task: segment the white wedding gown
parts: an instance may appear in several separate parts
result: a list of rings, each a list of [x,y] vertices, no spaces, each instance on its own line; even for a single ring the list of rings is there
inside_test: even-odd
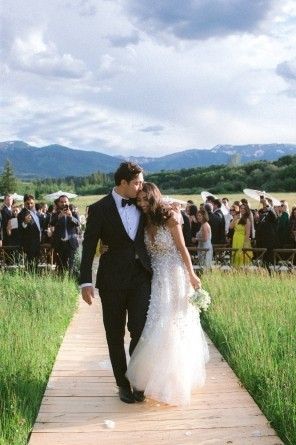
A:
[[[153,274],[150,305],[145,326],[141,337],[131,357],[126,374],[132,386],[139,390],[143,390],[148,398],[174,405],[190,405],[191,392],[193,389],[203,385],[205,380],[205,364],[209,357],[207,344],[200,323],[198,310],[188,301],[188,296],[192,290],[187,271],[169,230],[164,227],[159,227],[153,243],[146,232],[145,237],[145,242],[152,261]]]

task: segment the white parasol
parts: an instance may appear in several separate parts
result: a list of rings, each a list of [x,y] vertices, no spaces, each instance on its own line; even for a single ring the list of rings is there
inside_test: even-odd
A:
[[[163,199],[163,201],[169,204],[173,204],[174,203],[179,204],[185,206],[187,205],[187,202],[173,197],[168,196],[164,196]]]
[[[203,200],[203,202],[206,202],[208,196],[212,196],[216,199],[217,197],[211,193],[207,191],[202,191],[201,194],[201,196]],[[228,214],[229,213],[229,209],[222,203],[221,208],[221,210],[224,216]]]
[[[23,201],[24,196],[23,195],[19,195],[16,193],[12,193],[14,194],[8,194],[16,201]],[[0,196],[0,199],[4,199],[4,196]]]
[[[216,196],[211,193],[207,191],[203,191],[202,190],[201,195],[203,202],[206,202],[206,200],[208,196],[213,196],[216,200]]]
[[[58,191],[53,193],[45,196],[43,197],[47,200],[52,201],[58,198],[62,195],[64,195],[68,197],[70,199],[77,197],[77,195],[69,192],[65,192],[60,190]]]
[[[281,204],[281,202],[276,198],[269,194],[264,191],[257,190],[253,189],[243,189],[243,193],[249,197],[255,199],[256,201],[260,201],[261,198],[259,197],[263,196],[265,198],[271,199],[273,203],[273,205],[278,206],[282,205]]]

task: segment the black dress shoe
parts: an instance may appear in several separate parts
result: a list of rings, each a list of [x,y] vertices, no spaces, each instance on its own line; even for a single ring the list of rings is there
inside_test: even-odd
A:
[[[135,401],[140,402],[146,401],[145,400],[145,398],[144,391],[139,391],[135,389],[133,389],[133,394]]]
[[[119,396],[120,400],[126,403],[135,403],[135,399],[133,394],[130,388],[128,387],[119,387]]]

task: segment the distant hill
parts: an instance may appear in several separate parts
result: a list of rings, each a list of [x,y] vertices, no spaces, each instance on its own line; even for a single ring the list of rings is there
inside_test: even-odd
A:
[[[78,176],[88,175],[97,171],[109,173],[114,171],[122,160],[128,158],[112,156],[93,151],[88,151],[70,148],[59,145],[51,145],[43,147],[32,146],[22,141],[8,141],[0,143],[0,169],[2,169],[7,158],[11,161],[16,175],[24,179],[31,178]],[[130,157],[129,160],[137,161],[144,167],[145,171],[151,173],[163,170],[178,170],[183,168],[200,167],[215,165],[228,164],[233,158],[237,162],[244,163],[261,160],[273,161],[283,156],[296,154],[296,144],[254,144],[241,146],[231,145],[218,145],[210,149],[191,149],[159,157]]]

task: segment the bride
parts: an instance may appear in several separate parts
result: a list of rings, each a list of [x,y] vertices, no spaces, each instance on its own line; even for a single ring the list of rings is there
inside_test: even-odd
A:
[[[190,404],[191,393],[193,389],[203,385],[205,380],[205,364],[208,359],[208,349],[200,323],[198,310],[188,301],[193,288],[199,288],[201,284],[192,267],[191,260],[184,242],[179,215],[168,205],[164,203],[160,192],[156,185],[146,182],[137,196],[137,206],[143,211],[146,223],[145,236],[146,247],[151,257],[153,272],[151,298],[145,326],[140,339],[131,357],[126,374],[133,388],[138,391],[143,391],[145,396],[155,400],[174,405],[186,405]]]

